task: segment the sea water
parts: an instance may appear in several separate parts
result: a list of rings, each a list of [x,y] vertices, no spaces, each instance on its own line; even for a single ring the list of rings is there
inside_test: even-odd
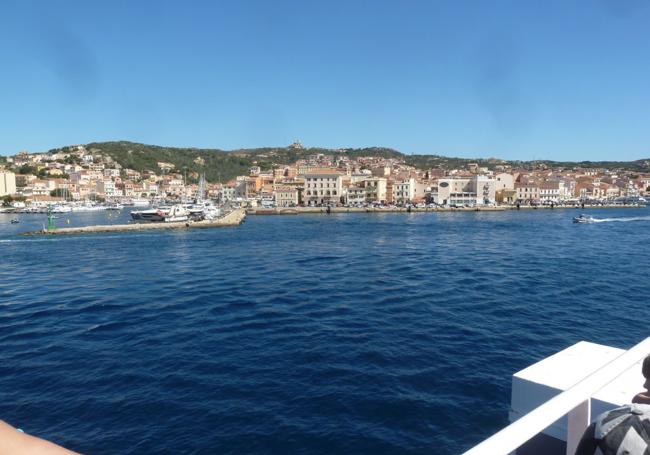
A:
[[[42,228],[44,215],[20,215],[21,224],[8,224],[15,215],[0,214],[0,419],[83,453],[374,453],[452,454],[462,452],[507,424],[511,374],[580,340],[627,348],[650,335],[648,300],[650,292],[650,209],[583,210],[603,222],[572,224],[579,211],[557,209],[498,212],[349,214],[249,217],[241,227],[219,229],[23,238],[16,232]],[[129,214],[101,213],[59,214],[60,226],[124,222]]]

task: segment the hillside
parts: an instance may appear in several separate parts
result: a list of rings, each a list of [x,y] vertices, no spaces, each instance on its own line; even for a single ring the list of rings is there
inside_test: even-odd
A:
[[[247,175],[251,166],[259,166],[263,169],[270,169],[279,165],[291,164],[310,155],[321,153],[332,155],[344,155],[354,158],[362,156],[374,156],[390,158],[404,158],[402,154],[392,149],[375,147],[337,151],[321,148],[296,149],[288,147],[274,147],[225,151],[217,149],[183,148],[166,147],[122,141],[91,143],[85,145],[87,150],[109,156],[123,167],[139,171],[150,170],[158,171],[158,162],[172,163],[179,172],[187,171],[189,181],[195,180],[189,176],[193,173],[204,173],[208,182],[225,182],[239,175]],[[48,151],[52,153],[67,149],[64,147]]]
[[[610,161],[602,162],[585,161],[581,162],[536,161],[510,161],[493,158],[485,159],[472,159],[448,157],[437,155],[406,155],[394,149],[380,147],[340,149],[311,148],[299,149],[287,147],[273,147],[225,151],[217,149],[177,148],[142,144],[124,141],[90,143],[85,146],[91,151],[107,155],[124,167],[139,171],[150,170],[158,171],[158,162],[173,163],[177,171],[191,173],[205,173],[208,182],[225,182],[239,175],[246,175],[250,167],[256,165],[268,170],[275,166],[291,164],[310,155],[321,153],[338,156],[344,155],[350,158],[369,156],[403,159],[405,163],[420,169],[426,169],[439,167],[448,169],[463,168],[469,163],[477,163],[481,166],[492,169],[497,165],[509,165],[522,168],[557,167],[568,169],[579,167],[588,168],[618,168],[639,171],[650,172],[650,159],[627,162]],[[49,152],[55,152],[62,149],[54,149]]]

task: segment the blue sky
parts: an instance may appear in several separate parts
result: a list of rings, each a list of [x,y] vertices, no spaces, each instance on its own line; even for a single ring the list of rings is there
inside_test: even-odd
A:
[[[514,159],[616,160],[650,158],[650,3],[644,0],[534,1],[356,1],[107,1],[101,2],[52,0],[39,2],[25,0],[0,2],[0,154],[13,154],[20,150],[40,151],[63,145],[121,139],[161,145],[232,148],[285,145],[298,138],[307,146],[343,147],[390,146],[406,153],[426,153],[468,157],[491,156]]]

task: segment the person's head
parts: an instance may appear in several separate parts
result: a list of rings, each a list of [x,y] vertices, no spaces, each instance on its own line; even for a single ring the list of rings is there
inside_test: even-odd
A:
[[[643,387],[650,391],[650,355],[648,355],[644,360],[642,366],[642,373],[644,377],[646,380]]]

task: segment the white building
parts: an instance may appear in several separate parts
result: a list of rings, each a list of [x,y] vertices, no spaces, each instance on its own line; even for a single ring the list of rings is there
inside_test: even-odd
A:
[[[477,195],[476,204],[481,205],[496,204],[496,182],[493,178],[483,175],[478,175],[472,179],[472,187]]]
[[[368,178],[361,182],[360,186],[361,186],[365,189],[366,201],[369,202],[376,202],[383,203],[387,201],[388,197],[388,182],[386,178],[382,177],[371,177],[373,178]]]
[[[540,201],[544,204],[556,203],[560,201],[561,197],[561,187],[560,189],[561,182],[556,180],[554,181],[550,181],[542,182],[539,186],[539,197]]]
[[[515,180],[513,175],[508,173],[500,173],[495,175],[494,179],[495,181],[495,188],[496,192],[504,190],[510,190],[514,189],[514,180]]]
[[[96,185],[96,189],[97,193],[102,194],[108,197],[112,197],[116,196],[116,189],[115,184],[112,180],[103,180],[97,181]]]
[[[366,191],[364,187],[358,186],[349,186],[346,192],[346,200],[347,204],[352,205],[357,205],[362,204],[366,202]]]
[[[441,205],[481,205],[494,204],[496,201],[496,181],[492,178],[482,175],[476,175],[471,177],[455,177],[439,179],[438,184],[437,200],[435,202]]]
[[[540,194],[539,193],[539,184],[532,182],[516,182],[515,185],[515,189],[517,192],[517,201],[525,203],[535,203],[539,201]]]
[[[273,194],[276,207],[294,207],[298,205],[298,191],[295,187],[287,186],[282,186],[275,189]]]
[[[120,177],[120,170],[118,169],[114,169],[108,168],[110,169],[104,169],[103,171],[103,175],[106,177]]]
[[[342,191],[342,175],[337,173],[309,173],[304,175],[305,185],[305,189],[303,195],[304,202],[311,205],[317,204],[338,203],[341,201]]]
[[[234,200],[236,197],[236,192],[235,188],[229,187],[224,187],[218,190],[218,195],[219,199],[223,202],[230,201]]]
[[[412,202],[415,196],[415,178],[411,178],[400,182],[395,182],[393,185],[393,202],[399,204],[403,204]]]
[[[15,173],[3,170],[0,170],[0,196],[4,196],[14,194],[16,193],[16,184]]]

